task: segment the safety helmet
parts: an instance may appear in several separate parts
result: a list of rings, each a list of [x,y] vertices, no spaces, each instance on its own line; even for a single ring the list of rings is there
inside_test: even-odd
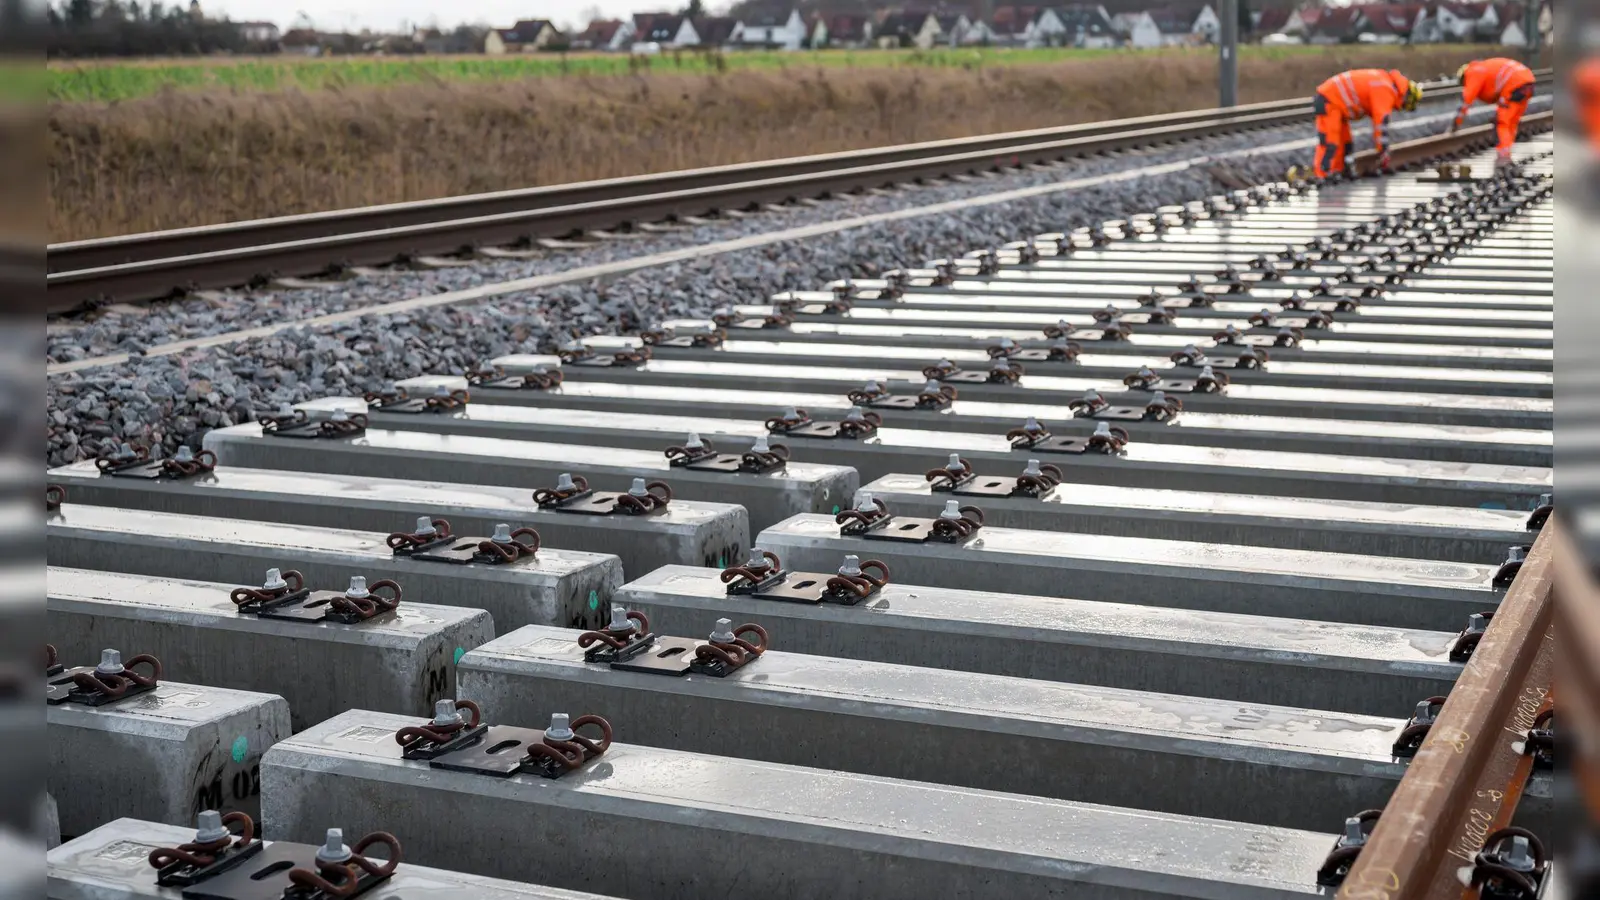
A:
[[[1456,71],[1454,77],[1457,83],[1464,83],[1468,70],[1472,63],[1468,63],[1460,66]]]
[[[1389,73],[1397,88],[1402,84],[1406,85],[1401,92],[1401,109],[1408,112],[1416,109],[1422,97],[1422,90],[1419,84],[1408,79],[1397,70],[1390,70]]]

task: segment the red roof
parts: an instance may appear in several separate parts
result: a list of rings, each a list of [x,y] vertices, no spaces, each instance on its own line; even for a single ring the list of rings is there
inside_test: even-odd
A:
[[[589,42],[593,45],[607,44],[613,40],[618,30],[624,23],[620,20],[594,20],[589,23],[585,30],[576,36],[576,40]]]
[[[1255,25],[1255,31],[1268,33],[1280,31],[1290,22],[1293,11],[1281,8],[1270,8],[1263,10]]]
[[[996,8],[991,17],[990,26],[992,31],[1000,35],[1022,34],[1039,14],[1039,7],[1004,6]]]
[[[1487,2],[1446,2],[1439,5],[1449,10],[1458,17],[1471,20],[1480,18],[1487,12],[1491,4]]]
[[[1361,7],[1334,7],[1324,9],[1314,28],[1317,33],[1337,37],[1354,37],[1359,26],[1363,24],[1362,19],[1364,14]]]
[[[866,36],[866,28],[869,21],[867,15],[842,13],[830,15],[826,19],[827,32],[829,40],[864,40]]]

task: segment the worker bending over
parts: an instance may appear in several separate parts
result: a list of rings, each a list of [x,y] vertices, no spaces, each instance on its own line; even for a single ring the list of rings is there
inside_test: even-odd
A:
[[[1317,176],[1326,178],[1346,171],[1346,157],[1352,149],[1351,121],[1371,117],[1374,146],[1379,155],[1379,168],[1389,168],[1389,148],[1386,131],[1388,117],[1397,109],[1408,111],[1414,110],[1421,98],[1421,88],[1397,70],[1355,69],[1330,78],[1319,87],[1313,100],[1319,143],[1316,153],[1314,171]]]
[[[1463,87],[1463,102],[1450,128],[1452,132],[1461,127],[1473,102],[1496,103],[1497,166],[1510,163],[1512,147],[1516,139],[1519,125],[1534,91],[1535,76],[1528,66],[1510,58],[1491,58],[1472,62],[1461,67],[1455,75]]]

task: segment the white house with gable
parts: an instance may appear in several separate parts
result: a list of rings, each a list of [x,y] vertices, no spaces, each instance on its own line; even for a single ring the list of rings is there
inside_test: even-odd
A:
[[[1117,31],[1128,46],[1139,49],[1159,47],[1163,42],[1162,31],[1148,11],[1117,13],[1112,20]]]
[[[732,43],[773,48],[789,51],[800,49],[807,37],[806,25],[798,9],[791,8],[788,13],[762,13],[742,20],[735,26],[731,39]]]

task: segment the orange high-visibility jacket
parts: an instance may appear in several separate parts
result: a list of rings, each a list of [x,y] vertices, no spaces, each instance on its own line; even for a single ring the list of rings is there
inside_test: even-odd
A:
[[[1477,102],[1495,104],[1506,98],[1517,89],[1534,83],[1536,79],[1531,69],[1519,61],[1507,58],[1491,58],[1470,63],[1464,75],[1463,86],[1463,106]]]
[[[1387,149],[1385,127],[1388,117],[1399,108],[1411,82],[1397,70],[1358,69],[1345,72],[1326,80],[1318,89],[1318,94],[1327,100],[1329,106],[1339,110],[1347,120],[1372,118],[1374,143],[1380,154]]]

